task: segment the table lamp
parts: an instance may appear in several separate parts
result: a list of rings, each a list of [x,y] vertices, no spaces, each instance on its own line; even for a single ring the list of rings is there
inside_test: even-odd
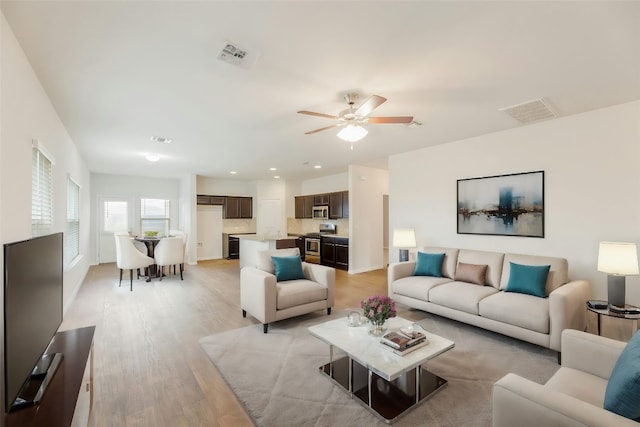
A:
[[[639,274],[637,250],[636,244],[632,243],[612,242],[600,242],[599,247],[597,271],[608,273],[608,296],[609,310],[620,312],[625,312],[625,276]]]
[[[394,229],[393,236],[393,246],[399,248],[399,261],[401,262],[409,260],[409,253],[408,248],[416,248],[416,242],[414,229]]]

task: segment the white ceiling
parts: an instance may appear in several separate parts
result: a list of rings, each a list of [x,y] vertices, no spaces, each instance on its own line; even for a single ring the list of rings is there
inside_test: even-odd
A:
[[[349,163],[383,167],[391,154],[521,126],[498,109],[544,96],[562,117],[640,98],[640,2],[557,2],[305,1],[155,1],[1,1],[1,9],[91,172],[176,177],[189,173],[230,179],[229,171],[236,170],[236,179],[271,179],[273,166],[283,179],[304,179],[345,171]],[[411,129],[403,125],[369,125],[369,135],[353,147],[336,137],[337,129],[306,136],[304,132],[332,124],[328,119],[296,114],[299,109],[335,114],[346,107],[341,95],[356,89],[363,99],[374,93],[389,98],[373,115],[413,115],[423,126]],[[256,62],[247,70],[215,59],[227,40],[247,50]],[[156,163],[145,162],[143,153],[158,152],[162,159]],[[149,141],[155,135],[174,139],[169,145]]]

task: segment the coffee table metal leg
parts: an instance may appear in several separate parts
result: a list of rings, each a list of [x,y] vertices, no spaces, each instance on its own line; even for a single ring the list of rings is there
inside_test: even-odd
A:
[[[333,345],[329,345],[329,355],[330,361],[329,359],[330,373],[330,377],[333,378],[333,373],[334,375],[333,368]]]
[[[350,396],[353,392],[353,361],[354,360],[349,357],[348,364],[348,382]]]

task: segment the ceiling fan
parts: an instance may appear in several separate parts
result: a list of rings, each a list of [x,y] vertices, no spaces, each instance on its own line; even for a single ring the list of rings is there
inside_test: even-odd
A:
[[[358,93],[348,93],[343,97],[350,107],[341,111],[337,116],[333,115],[303,110],[298,111],[297,113],[327,118],[337,120],[335,124],[306,132],[307,135],[337,127],[348,126],[337,135],[348,141],[353,142],[366,136],[367,132],[361,125],[366,124],[411,124],[413,121],[413,116],[377,117],[371,117],[369,116],[373,111],[387,100],[386,98],[376,95],[371,96],[357,108],[354,105],[358,97]],[[340,135],[348,129],[357,133],[354,136]]]

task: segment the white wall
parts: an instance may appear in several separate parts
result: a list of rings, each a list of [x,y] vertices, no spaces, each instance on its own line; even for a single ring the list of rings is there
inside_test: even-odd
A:
[[[31,171],[32,139],[38,139],[54,157],[56,161],[53,171],[54,223],[52,232],[66,232],[67,185],[69,175],[80,185],[80,255],[72,265],[65,267],[63,282],[63,303],[65,312],[74,298],[89,268],[90,178],[89,171],[67,132],[6,21],[4,15],[0,13],[0,203],[0,243],[6,243],[31,238]],[[1,335],[4,327],[0,322],[0,356],[4,339]],[[0,386],[0,401],[4,402],[4,388]],[[0,306],[4,305],[3,296],[0,291]],[[0,375],[0,384],[4,383],[3,371]],[[0,256],[0,271],[5,267]],[[5,364],[0,360],[0,367]]]
[[[383,248],[384,244],[383,234],[384,226],[384,196],[389,190],[389,176],[387,171],[373,168],[355,165],[350,165],[348,174],[349,180],[349,209],[350,213],[349,230],[349,273],[358,273],[383,268],[384,264]]]
[[[184,176],[180,181],[179,186],[179,200],[178,219],[179,229],[183,230],[187,235],[187,239],[185,247],[185,263],[190,264],[197,264],[197,217],[196,194],[196,175],[192,174]]]
[[[73,143],[6,21],[3,14],[0,23],[2,53],[0,74],[1,100],[0,153],[1,165],[0,169],[2,201],[0,207],[2,220],[0,224],[0,240],[4,243],[31,238],[31,171],[32,139],[37,139],[56,158],[53,170],[54,226],[52,232],[66,232],[67,187],[69,175],[80,185],[80,256],[71,267],[65,267],[64,280],[64,302],[66,311],[88,270],[89,260],[87,253],[89,248],[90,188],[90,175],[78,151]]]
[[[590,280],[594,298],[606,299],[606,275],[596,271],[598,242],[604,240],[640,243],[640,101],[557,119],[392,156],[389,160],[390,194],[390,231],[395,227],[415,227],[418,246],[433,245],[566,257],[569,261],[570,277]],[[460,179],[530,171],[545,170],[545,238],[528,238],[501,236],[456,235],[456,181]],[[640,306],[640,278],[627,277],[627,302]],[[398,259],[397,249],[390,252],[391,261]]]
[[[101,210],[99,203],[101,197],[120,197],[128,200],[132,214],[132,221],[129,225],[130,231],[135,234],[140,234],[140,198],[146,198],[169,199],[170,203],[171,216],[170,221],[170,228],[176,228],[179,224],[179,195],[180,181],[176,179],[103,174],[91,174],[91,204],[93,211],[91,227],[92,245],[92,263],[97,263],[97,257],[99,217]]]
[[[347,189],[349,184],[349,178],[348,171],[344,173],[336,174],[313,179],[307,180],[301,182],[301,191],[298,195],[305,195],[326,193],[343,191]]]

